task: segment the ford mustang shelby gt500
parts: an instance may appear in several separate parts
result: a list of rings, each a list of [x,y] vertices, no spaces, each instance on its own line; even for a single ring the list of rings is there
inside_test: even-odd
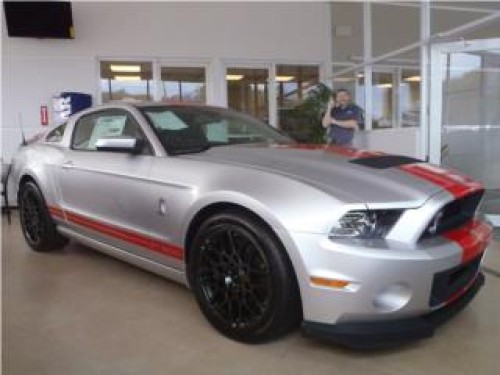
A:
[[[21,148],[13,161],[13,176],[16,185],[23,234],[32,250],[40,251],[56,250],[71,238],[108,254],[190,286],[204,315],[216,329],[234,340],[257,343],[280,336],[301,323],[304,334],[357,348],[392,344],[431,336],[436,326],[464,307],[475,295],[485,280],[478,267],[493,232],[476,214],[483,192],[481,185],[464,176],[412,158],[332,146],[326,147],[296,144],[284,134],[251,117],[222,108],[145,104],[111,104],[79,113],[64,124],[47,131],[39,140]]]

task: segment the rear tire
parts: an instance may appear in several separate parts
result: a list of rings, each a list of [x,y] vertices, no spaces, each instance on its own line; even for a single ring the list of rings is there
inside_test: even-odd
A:
[[[44,252],[54,250],[61,248],[67,244],[68,240],[59,234],[53,221],[41,192],[37,185],[33,181],[28,181],[21,186],[18,197],[18,202],[20,214],[20,221],[23,234],[28,244],[33,251]]]
[[[230,211],[209,217],[199,228],[192,242],[188,272],[189,281],[201,310],[210,323],[220,332],[226,336],[237,341],[252,343],[264,342],[285,334],[297,326],[302,318],[300,297],[296,278],[290,261],[281,244],[275,236],[260,220],[236,211]]]

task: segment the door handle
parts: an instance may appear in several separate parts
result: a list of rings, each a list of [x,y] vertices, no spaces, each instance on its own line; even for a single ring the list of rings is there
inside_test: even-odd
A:
[[[67,169],[73,168],[74,166],[73,162],[70,160],[66,161],[65,160],[62,164],[62,168]]]

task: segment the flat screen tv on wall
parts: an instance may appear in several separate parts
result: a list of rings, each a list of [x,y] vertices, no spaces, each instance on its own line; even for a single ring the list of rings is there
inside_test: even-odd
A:
[[[74,39],[74,33],[72,16],[71,3],[67,1],[4,1],[4,10],[8,34],[11,37],[57,38],[60,39]]]

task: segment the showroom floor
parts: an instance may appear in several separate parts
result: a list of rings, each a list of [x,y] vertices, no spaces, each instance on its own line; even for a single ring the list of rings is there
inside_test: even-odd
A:
[[[500,344],[500,278],[488,273],[486,285],[471,306],[437,332],[434,338],[387,351],[359,353],[324,344],[302,337],[298,331],[278,341],[258,346],[243,345],[226,339],[214,331],[202,317],[191,294],[186,288],[73,243],[61,252],[43,254],[31,252],[25,244],[15,215],[13,225],[2,222],[3,276],[3,368],[5,375],[140,374],[326,374],[417,375],[426,374],[480,375],[498,374],[498,356]],[[485,265],[500,272],[500,235],[485,260]]]

